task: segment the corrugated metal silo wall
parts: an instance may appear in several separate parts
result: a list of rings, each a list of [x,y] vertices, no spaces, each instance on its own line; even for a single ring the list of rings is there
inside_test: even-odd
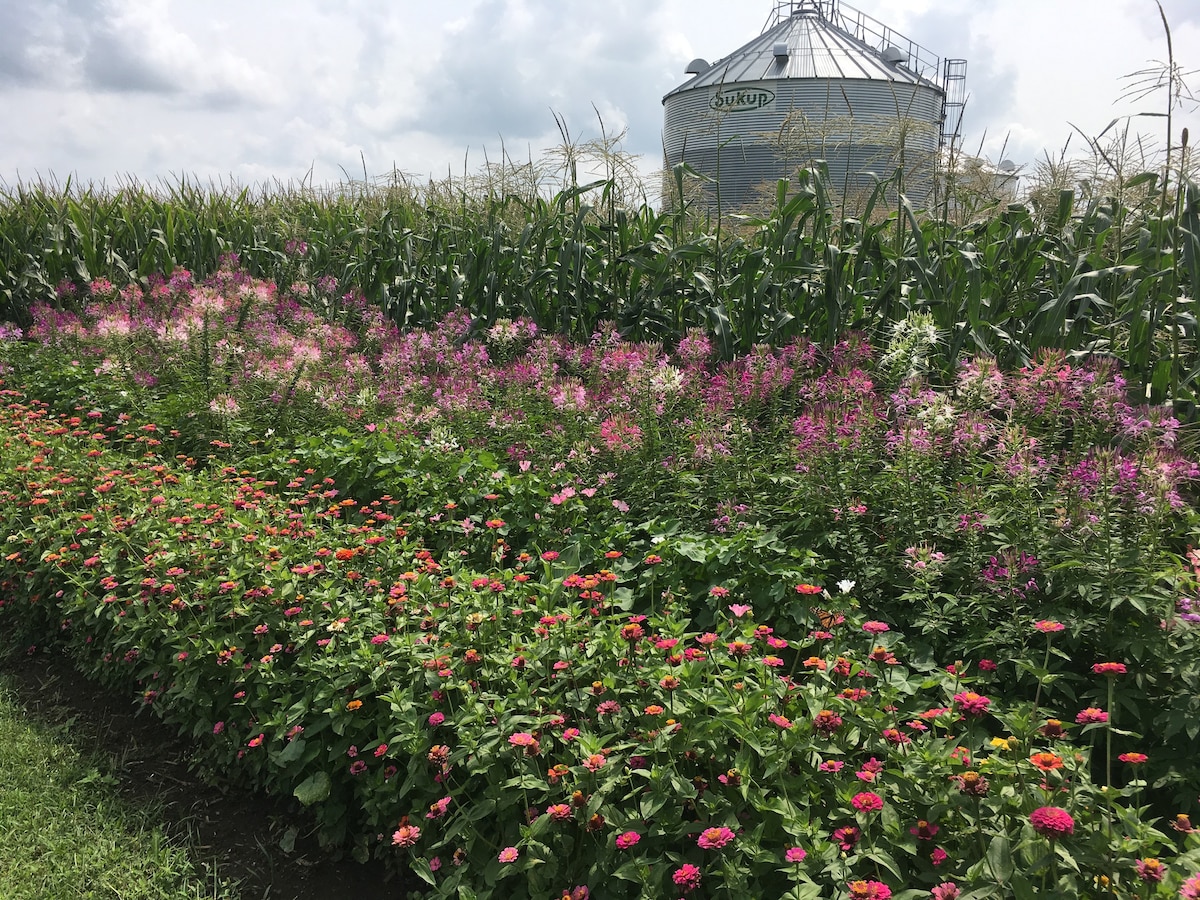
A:
[[[719,164],[722,209],[727,212],[762,203],[764,187],[772,196],[774,183],[793,174],[796,167],[823,157],[829,164],[830,188],[839,195],[862,196],[874,185],[868,171],[888,179],[894,172],[899,132],[907,132],[905,164],[909,174],[905,192],[916,207],[924,206],[932,189],[932,167],[938,149],[943,93],[933,87],[875,80],[789,79],[700,88],[671,95],[665,102],[664,144],[667,170],[682,160],[704,175],[716,178]],[[803,146],[781,151],[777,139],[789,115],[805,121]]]

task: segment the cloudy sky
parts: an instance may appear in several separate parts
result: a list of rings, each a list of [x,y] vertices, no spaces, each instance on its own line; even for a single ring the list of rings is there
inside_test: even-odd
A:
[[[598,136],[597,110],[610,132],[628,128],[624,149],[640,156],[646,174],[661,165],[662,95],[683,82],[689,59],[724,57],[761,32],[774,0],[441,0],[0,0],[0,110],[7,125],[0,146],[0,184],[50,177],[109,182],[128,177],[151,182],[185,175],[250,184],[271,180],[329,182],[398,170],[420,179],[478,168],[486,159],[538,157],[559,141],[554,112],[583,140]],[[1153,0],[858,0],[855,6],[939,54],[969,60],[965,145],[998,161],[1000,153],[1025,166],[1059,151],[1074,125],[1094,136],[1117,117],[1164,110],[1165,95],[1120,103],[1128,75],[1167,59],[1163,29]],[[1200,1],[1162,0],[1172,27],[1176,58],[1187,70],[1200,68]],[[1200,116],[1190,102],[1178,120],[1200,138]],[[1162,120],[1138,116],[1135,127],[1162,138]],[[1200,97],[1200,74],[1191,79]]]

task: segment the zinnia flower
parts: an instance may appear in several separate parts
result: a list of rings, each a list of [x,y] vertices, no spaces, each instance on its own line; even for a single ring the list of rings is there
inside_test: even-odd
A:
[[[1043,633],[1049,634],[1062,631],[1066,628],[1062,623],[1052,620],[1042,620],[1035,623],[1035,629]]]
[[[960,888],[954,882],[946,882],[936,886],[931,889],[932,900],[957,900],[961,893]]]
[[[517,848],[511,846],[503,849],[498,856],[499,862],[506,864],[514,862],[519,858],[519,852]]]
[[[855,847],[861,838],[861,832],[857,827],[851,826],[845,826],[837,829],[832,833],[832,840],[839,845],[842,851],[849,852]]]
[[[618,836],[615,842],[617,848],[623,850],[631,848],[641,841],[640,833],[633,831],[628,831]]]
[[[970,691],[956,694],[953,699],[964,714],[975,716],[980,716],[986,713],[991,701],[986,697]]]
[[[1127,670],[1123,663],[1115,662],[1103,662],[1092,665],[1092,670],[1095,674],[1102,675],[1111,675],[1126,674]]]
[[[785,853],[785,860],[790,863],[800,863],[806,858],[807,853],[803,848],[797,847],[789,847]]]
[[[1148,760],[1148,756],[1144,754],[1136,752],[1127,752],[1119,755],[1119,760],[1128,764],[1135,765],[1144,763]]]
[[[689,864],[684,864],[673,873],[672,878],[673,882],[685,891],[690,891],[695,889],[700,885],[701,879],[701,872],[695,865]]]
[[[1152,858],[1138,859],[1135,864],[1138,877],[1143,881],[1157,883],[1162,881],[1166,873],[1167,869],[1159,860]]]
[[[1180,897],[1186,900],[1198,900],[1200,897],[1200,873],[1187,879],[1182,885],[1180,891]]]
[[[1028,818],[1035,831],[1051,840],[1073,834],[1075,822],[1071,815],[1065,810],[1060,808],[1047,806],[1036,809]]]
[[[418,827],[409,825],[401,825],[393,835],[393,845],[401,847],[409,847],[415,845],[420,838],[421,832]]]
[[[1033,754],[1030,758],[1030,762],[1043,771],[1049,771],[1063,767],[1063,758],[1051,752],[1041,752]]]
[[[855,900],[888,900],[892,895],[890,888],[885,884],[875,881],[859,880],[849,882],[848,886],[850,899]]]
[[[877,812],[883,808],[883,799],[876,794],[871,792],[863,792],[855,795],[852,799],[852,803],[857,810],[861,812]]]
[[[720,849],[734,839],[735,835],[733,831],[726,827],[713,827],[705,830],[701,833],[697,841],[698,845],[703,849]]]
[[[1078,713],[1075,720],[1077,724],[1085,724],[1102,723],[1107,722],[1109,717],[1108,713],[1098,708],[1090,707],[1083,710]]]

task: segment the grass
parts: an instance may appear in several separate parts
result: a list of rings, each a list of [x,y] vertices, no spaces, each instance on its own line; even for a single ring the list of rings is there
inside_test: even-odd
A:
[[[183,847],[154,823],[153,811],[132,806],[117,795],[112,777],[73,744],[66,728],[33,721],[14,700],[11,685],[0,677],[0,899],[5,900],[161,900],[234,900],[236,893],[219,880],[199,875]]]

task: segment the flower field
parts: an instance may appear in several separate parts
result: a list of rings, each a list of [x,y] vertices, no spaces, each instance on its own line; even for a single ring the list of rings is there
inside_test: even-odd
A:
[[[1167,409],[1136,404],[1116,366],[1043,351],[1022,368],[1004,370],[986,356],[962,361],[947,381],[931,362],[945,334],[920,313],[899,319],[876,344],[851,332],[824,346],[801,338],[726,359],[705,331],[690,329],[669,345],[630,341],[603,324],[585,341],[544,332],[531,319],[484,319],[456,309],[425,328],[400,330],[374,306],[327,283],[262,281],[229,260],[208,279],[181,272],[122,287],[91,281],[83,304],[34,304],[27,325],[2,334],[0,628],[13,647],[62,647],[83,671],[191,735],[204,767],[233,783],[296,799],[329,844],[409,870],[437,897],[895,898],[1200,896],[1200,840],[1191,824],[1200,796],[1200,624],[1194,446]]]

